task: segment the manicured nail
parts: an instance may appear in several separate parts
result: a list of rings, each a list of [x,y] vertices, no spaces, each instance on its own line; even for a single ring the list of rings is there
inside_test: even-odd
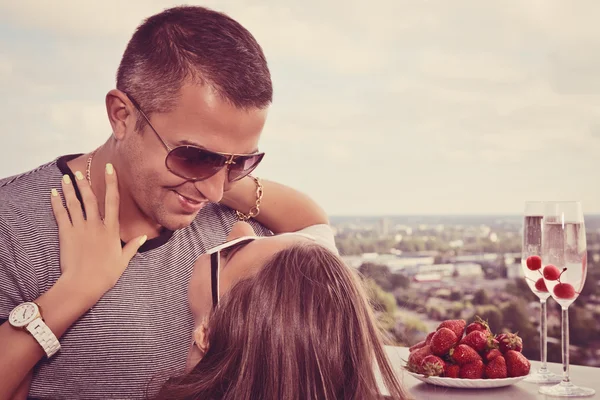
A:
[[[145,235],[141,237],[139,241],[140,246],[144,244],[145,243],[147,239],[147,235]]]
[[[58,191],[54,188],[52,188],[51,191],[51,193],[53,197],[57,197],[58,195]]]
[[[66,175],[63,175],[63,182],[66,184],[70,184],[71,182],[71,180],[68,174],[64,174]]]
[[[83,175],[80,171],[76,171],[75,174],[76,179],[79,181],[83,180]]]
[[[106,172],[108,175],[112,175],[114,171],[113,165],[111,163],[107,163],[106,166]]]

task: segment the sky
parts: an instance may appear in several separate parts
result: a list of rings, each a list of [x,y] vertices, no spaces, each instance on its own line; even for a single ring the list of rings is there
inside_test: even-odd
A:
[[[251,30],[267,56],[274,83],[274,99],[259,147],[268,153],[255,175],[287,184],[312,196],[332,215],[433,214],[519,214],[525,200],[582,200],[584,213],[600,213],[600,23],[600,1],[522,0],[514,1],[456,0],[294,1],[286,0],[189,2],[225,12]],[[26,171],[64,154],[87,152],[102,144],[111,133],[104,105],[104,95],[114,87],[117,67],[128,40],[143,19],[180,2],[146,0],[87,2],[64,0],[49,2],[0,0],[0,128],[5,142],[0,148],[0,178]]]

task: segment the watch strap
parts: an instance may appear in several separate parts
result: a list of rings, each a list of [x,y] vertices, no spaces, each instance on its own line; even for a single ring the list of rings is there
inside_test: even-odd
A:
[[[45,323],[40,317],[28,324],[26,328],[38,342],[45,352],[48,358],[52,357],[61,347],[59,341],[49,327]]]

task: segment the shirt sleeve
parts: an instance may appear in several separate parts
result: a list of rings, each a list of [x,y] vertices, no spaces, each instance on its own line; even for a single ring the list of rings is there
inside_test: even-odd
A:
[[[32,271],[31,264],[28,257],[20,244],[16,239],[10,227],[4,220],[0,219],[0,322],[8,319],[8,316],[14,307],[23,302],[34,300],[30,295],[34,292],[33,287],[35,285],[35,276],[30,273]]]
[[[313,225],[298,231],[298,233],[302,233],[310,235],[315,238],[317,243],[323,246],[335,254],[339,256],[339,252],[336,246],[335,241],[334,234],[332,229],[330,225],[326,224],[319,224]]]

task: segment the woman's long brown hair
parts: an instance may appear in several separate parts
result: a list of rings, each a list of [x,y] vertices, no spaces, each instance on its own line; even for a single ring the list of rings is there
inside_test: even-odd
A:
[[[350,399],[365,400],[385,398],[378,388],[374,366],[378,367],[390,397],[394,399],[409,398],[396,377],[385,352],[382,339],[361,283],[355,272],[328,250],[314,244],[294,246],[279,252],[254,276],[239,282],[223,297],[211,316],[208,328],[208,350],[196,367],[187,374],[168,380],[158,394],[158,399],[291,400],[320,399],[329,400]]]

